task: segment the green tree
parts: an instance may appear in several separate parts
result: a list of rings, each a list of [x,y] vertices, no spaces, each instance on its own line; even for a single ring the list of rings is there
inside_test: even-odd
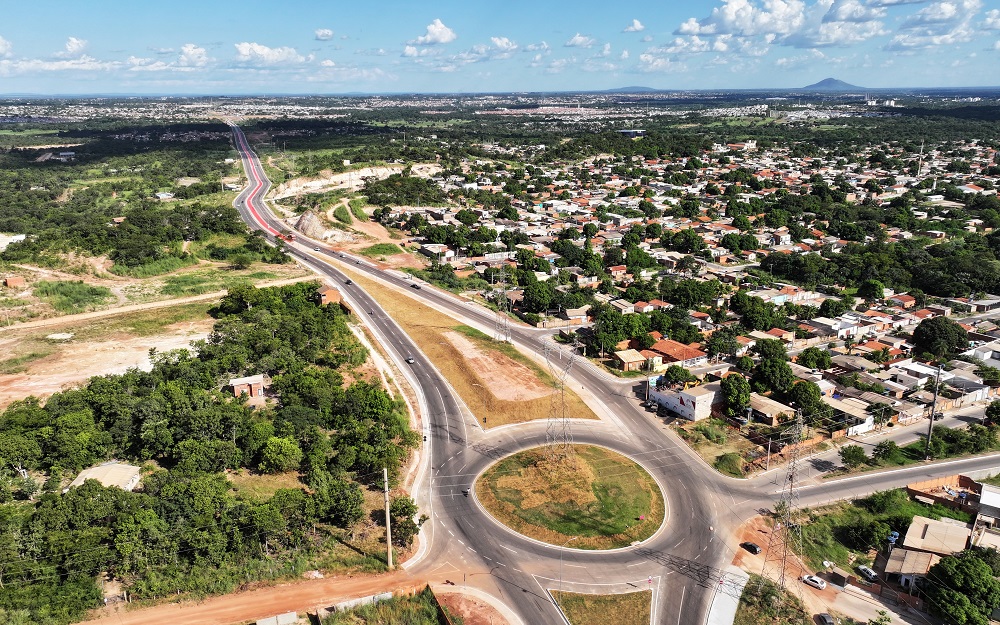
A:
[[[390,522],[392,530],[392,539],[394,544],[401,546],[408,547],[418,532],[426,517],[416,520],[417,507],[414,501],[408,496],[401,496],[393,499],[390,505]]]
[[[773,358],[761,360],[754,369],[753,376],[754,386],[763,391],[771,390],[780,393],[784,393],[788,391],[796,379],[788,363],[782,359]]]
[[[840,449],[839,454],[841,461],[847,468],[852,469],[857,467],[866,462],[868,458],[863,448],[859,445],[846,445]]]
[[[893,462],[897,461],[901,453],[898,444],[891,440],[883,440],[878,443],[873,450],[872,457],[876,460],[883,462]]]
[[[828,350],[813,346],[805,349],[797,356],[796,360],[797,364],[810,369],[825,370],[831,368],[832,364],[831,356]]]
[[[781,341],[772,339],[763,339],[757,341],[753,349],[753,351],[759,355],[761,359],[767,360],[769,359],[784,360],[788,359],[786,347]]]
[[[685,368],[679,365],[673,364],[668,367],[661,376],[661,379],[668,384],[681,384],[692,381],[697,379]]]
[[[858,289],[858,295],[866,300],[870,301],[881,300],[884,296],[884,284],[878,280],[870,279],[862,282]]]
[[[923,320],[913,331],[913,340],[917,353],[929,353],[939,357],[965,350],[968,346],[968,332],[951,319],[941,316]]]
[[[985,410],[985,419],[992,423],[1000,423],[1000,400],[994,400],[989,404]],[[0,457],[2,457],[2,453],[0,453]]]
[[[881,546],[884,541],[891,531],[890,527],[885,523],[868,518],[859,518],[841,529],[846,544],[854,549],[865,551]]]
[[[994,577],[992,569],[974,551],[964,551],[956,555],[944,557],[929,570],[927,578],[932,584],[926,591],[933,611],[953,623],[962,624],[987,625],[990,613],[1000,605],[1000,582]]]
[[[721,391],[726,405],[726,409],[728,416],[733,417],[743,416],[750,402],[751,390],[749,382],[741,375],[733,373],[724,377],[721,383]]]
[[[479,221],[479,217],[472,210],[466,209],[461,209],[456,213],[455,217],[458,221],[466,226],[471,227]]]
[[[289,438],[271,437],[265,444],[261,454],[261,459],[258,469],[264,473],[275,473],[291,471],[297,469],[303,457],[303,452],[295,441]]]

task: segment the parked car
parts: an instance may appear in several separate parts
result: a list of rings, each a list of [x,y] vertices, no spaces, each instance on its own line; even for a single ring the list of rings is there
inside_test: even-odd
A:
[[[760,546],[755,543],[751,542],[744,542],[739,545],[749,552],[756,555],[761,553],[762,549]]]
[[[806,575],[802,577],[802,581],[808,585],[821,590],[825,589],[827,585],[826,581],[816,576],[812,575]]]
[[[861,576],[869,582],[874,582],[878,580],[878,577],[875,571],[867,566],[861,565],[856,568],[861,575]]]
[[[830,614],[826,613],[822,613],[817,615],[817,621],[822,625],[836,625],[836,622]]]

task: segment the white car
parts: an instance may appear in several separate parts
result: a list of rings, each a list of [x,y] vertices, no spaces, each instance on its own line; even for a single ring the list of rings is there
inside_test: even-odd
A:
[[[826,581],[816,576],[812,575],[806,575],[802,577],[802,581],[808,585],[821,590],[825,589],[827,585]]]

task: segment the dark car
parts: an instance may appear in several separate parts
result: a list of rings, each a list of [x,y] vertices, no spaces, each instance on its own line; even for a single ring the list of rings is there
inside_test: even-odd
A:
[[[822,613],[817,615],[817,620],[820,625],[836,625],[835,621],[831,615],[827,613]]]
[[[756,555],[761,553],[762,549],[760,546],[755,543],[751,542],[744,542],[739,545],[749,552]]]
[[[419,284],[415,283],[413,283],[412,285],[411,283],[411,288],[417,289],[421,289],[422,288]]]
[[[942,420],[944,417],[943,413],[939,412],[937,412],[933,414],[933,420],[935,421]]]
[[[347,279],[345,282],[346,285],[350,285],[354,283],[353,282],[351,279]]]

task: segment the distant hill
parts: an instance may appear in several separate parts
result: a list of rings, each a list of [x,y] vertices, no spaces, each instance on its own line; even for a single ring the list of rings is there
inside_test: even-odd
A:
[[[642,86],[630,86],[628,87],[624,87],[605,90],[606,93],[644,93],[660,91],[658,89]]]
[[[845,91],[858,90],[863,88],[832,78],[827,78],[814,84],[802,88],[803,90],[824,91]]]

